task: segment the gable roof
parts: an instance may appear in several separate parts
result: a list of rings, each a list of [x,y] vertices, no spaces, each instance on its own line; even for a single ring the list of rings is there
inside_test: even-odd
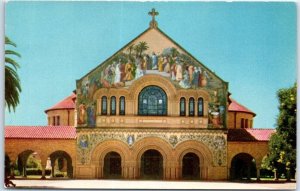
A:
[[[264,141],[269,141],[272,134],[276,132],[276,130],[274,129],[261,129],[249,128],[247,129],[228,129],[228,131],[227,140],[230,142],[247,142]]]
[[[231,102],[228,108],[228,111],[242,112],[247,113],[253,114],[255,116],[257,115],[252,111],[250,110],[246,107],[242,105],[235,100],[231,98],[229,98]]]
[[[73,109],[75,108],[75,104],[74,99],[76,98],[76,94],[72,93],[72,94],[56,104],[50,108],[45,110],[45,114],[46,113],[49,111],[54,110],[69,109]]]
[[[158,27],[154,28],[149,27],[148,29],[147,29],[135,38],[121,48],[117,51],[111,56],[104,61],[98,65],[93,69],[89,72],[79,79],[77,81],[81,80],[93,72],[97,69],[102,66],[107,62],[113,58],[120,52],[124,50],[131,44],[146,33],[151,30],[156,30],[162,34],[165,37],[178,47],[189,56],[199,64],[203,66],[204,68],[221,81],[227,84],[226,85],[228,88],[228,82],[225,81],[213,72],[201,62],[192,55],[182,47],[170,37],[166,34],[160,29]]]
[[[76,128],[72,126],[5,126],[5,139],[13,139],[11,138],[18,139],[76,139]]]

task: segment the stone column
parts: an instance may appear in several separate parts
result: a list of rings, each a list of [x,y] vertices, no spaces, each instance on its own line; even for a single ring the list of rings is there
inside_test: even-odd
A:
[[[176,168],[173,164],[170,168],[170,178],[171,180],[175,180],[176,178]]]
[[[98,168],[98,177],[96,178],[101,179],[103,178],[103,172],[104,174],[103,170],[103,166],[101,162]]]
[[[27,160],[27,156],[22,155],[22,156],[19,157],[19,160],[21,160],[22,166],[22,173],[23,177],[27,178],[25,177],[27,177],[26,166]]]
[[[16,164],[16,158],[11,158],[10,161],[11,159],[10,166],[11,166],[10,169],[10,176],[9,174],[10,178],[10,179],[14,179],[15,178],[14,173],[15,168]]]
[[[47,156],[46,158],[42,157],[41,158],[41,163],[42,171],[42,175],[41,179],[46,179],[45,172],[47,161]]]
[[[257,167],[257,181],[260,181],[260,167]]]
[[[256,160],[256,171],[257,169],[256,173],[257,181],[260,181],[260,176],[261,164],[261,160]]]
[[[176,176],[178,180],[182,179],[182,167],[178,164],[176,167]]]
[[[168,169],[166,165],[164,165],[163,168],[163,180],[167,180],[169,178],[167,174],[167,171]]]
[[[54,170],[54,164],[51,164],[51,177],[54,178],[55,177]]]
[[[134,179],[135,177],[135,169],[136,171],[135,166],[136,165],[134,161],[129,161],[131,162],[125,162],[125,167],[126,165],[127,171],[126,176],[123,178],[130,179]]]

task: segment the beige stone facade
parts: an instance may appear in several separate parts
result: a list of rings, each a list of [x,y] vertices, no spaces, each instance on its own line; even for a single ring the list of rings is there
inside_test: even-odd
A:
[[[73,126],[74,124],[74,109],[60,109],[58,110],[52,110],[47,112],[47,115],[48,125],[57,126]]]
[[[254,115],[250,113],[241,112],[231,111],[233,112],[228,112],[228,127],[231,128],[239,129],[240,128],[253,128]]]

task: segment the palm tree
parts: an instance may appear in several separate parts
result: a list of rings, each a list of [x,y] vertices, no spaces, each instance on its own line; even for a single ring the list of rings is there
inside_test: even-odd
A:
[[[134,49],[134,44],[131,44],[127,49],[129,52],[129,56],[131,56],[132,52]]]
[[[142,53],[147,50],[148,50],[149,47],[148,46],[146,42],[144,41],[140,42],[139,41],[138,47],[139,45],[139,52],[140,50],[139,56],[142,56]]]
[[[136,44],[133,48],[133,49],[135,52],[135,57],[138,58],[140,50],[140,48],[139,43],[137,46]]]
[[[178,56],[179,53],[177,49],[173,47],[171,49],[171,53],[172,57],[174,57]]]
[[[12,55],[19,57],[21,57],[22,56],[18,53],[12,50],[5,50],[5,102],[8,107],[9,113],[13,107],[14,112],[16,107],[19,103],[19,94],[21,91],[20,80],[16,71],[20,66],[17,62],[9,57],[7,56]],[[16,44],[7,37],[5,37],[5,45],[10,45],[16,47],[17,47]]]

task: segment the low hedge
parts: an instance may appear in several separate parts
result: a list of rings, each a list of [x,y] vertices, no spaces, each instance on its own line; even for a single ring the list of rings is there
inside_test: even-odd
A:
[[[42,175],[42,170],[40,169],[26,169],[26,174],[29,175]],[[51,174],[51,170],[50,169],[46,169],[45,171],[45,175],[48,176]]]

